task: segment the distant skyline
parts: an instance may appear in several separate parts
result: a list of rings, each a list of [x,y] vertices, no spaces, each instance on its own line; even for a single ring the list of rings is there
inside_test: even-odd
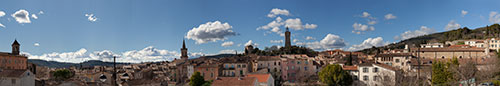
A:
[[[416,1],[410,0],[354,0],[342,1],[320,0],[315,1],[303,0],[254,0],[250,1],[234,0],[215,0],[211,1],[199,0],[188,1],[184,0],[152,0],[148,1],[130,0],[111,1],[107,0],[3,0],[0,4],[0,52],[11,52],[11,43],[17,39],[21,45],[21,52],[30,55],[29,59],[40,59],[65,62],[81,62],[87,60],[99,60],[110,61],[112,56],[120,56],[119,62],[139,62],[173,60],[180,57],[180,49],[182,45],[182,40],[185,39],[190,58],[206,55],[225,53],[243,52],[244,46],[251,44],[261,49],[275,45],[284,46],[284,35],[285,27],[289,27],[292,34],[292,45],[304,46],[309,47],[318,51],[340,49],[351,51],[377,46],[381,46],[409,38],[427,34],[451,30],[463,27],[467,27],[472,29],[500,22],[500,8],[496,7],[500,1],[494,0],[475,0],[471,1],[461,0],[420,0]]]

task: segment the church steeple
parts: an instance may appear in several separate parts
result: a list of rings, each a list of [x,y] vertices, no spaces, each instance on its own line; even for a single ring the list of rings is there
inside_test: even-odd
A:
[[[183,44],[181,50],[181,57],[179,57],[183,60],[187,60],[188,59],[187,50],[185,43],[185,41],[183,38]]]
[[[20,45],[17,41],[16,39],[12,45],[12,52],[10,52],[14,55],[19,55],[20,51]]]

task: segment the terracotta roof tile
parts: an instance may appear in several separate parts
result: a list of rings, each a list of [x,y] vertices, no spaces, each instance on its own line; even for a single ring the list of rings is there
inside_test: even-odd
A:
[[[219,77],[213,81],[212,86],[254,86],[254,85],[257,80],[257,78],[253,77]]]
[[[259,82],[262,83],[267,83],[267,79],[268,81],[271,76],[271,74],[248,74],[247,77],[256,77]]]

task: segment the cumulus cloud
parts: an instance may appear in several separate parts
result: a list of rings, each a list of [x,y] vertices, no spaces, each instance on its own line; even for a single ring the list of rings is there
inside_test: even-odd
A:
[[[245,46],[251,45],[255,47],[256,46],[258,46],[258,44],[253,42],[254,41],[250,40],[246,43],[245,42]]]
[[[397,40],[403,40],[411,38],[420,36],[430,34],[436,32],[436,30],[432,28],[429,28],[425,26],[421,26],[420,29],[412,31],[410,30],[411,31],[407,31],[403,33],[398,36],[395,36],[394,39]]]
[[[297,39],[294,39],[291,41],[295,43],[301,41]]]
[[[368,48],[371,48],[373,46],[377,47],[386,45],[387,43],[388,45],[388,42],[384,42],[382,37],[377,37],[375,38],[369,38],[365,40],[360,44],[356,45],[352,45],[348,50],[353,51],[360,50]]]
[[[396,16],[394,16],[394,15],[390,13],[391,14],[386,14],[385,17],[386,20],[395,19],[398,17]]]
[[[368,20],[368,24],[371,25],[373,25],[377,23],[377,21],[373,20]]]
[[[301,19],[297,18],[293,19],[287,19],[285,22],[285,27],[288,27],[295,30],[299,30],[310,29],[314,29],[318,26],[315,24],[308,24],[308,23],[304,25],[302,25]]]
[[[225,42],[221,44],[221,46],[226,47],[233,46],[234,42],[230,41],[226,42]]]
[[[29,12],[23,9],[16,11],[15,13],[11,15],[18,23],[31,23],[29,15]]]
[[[97,21],[98,18],[95,16],[93,15],[95,14],[85,14],[85,15],[90,22],[94,22]]]
[[[492,11],[491,13],[490,11],[489,20],[492,24],[493,23],[500,23],[500,14],[497,12]]]
[[[39,13],[39,15],[44,14],[44,11],[39,11],[38,15]]]
[[[339,36],[334,34],[327,34],[321,41],[309,42],[299,42],[295,44],[304,46],[317,50],[323,50],[336,49],[341,48],[346,46],[346,44],[343,39]]]
[[[204,24],[199,25],[199,26],[194,28],[187,32],[187,34],[185,37],[189,39],[195,40],[197,44],[200,44],[210,42],[214,42],[227,39],[227,37],[237,35],[237,33],[232,31],[232,26],[227,23],[221,23],[220,21],[217,21],[213,22],[208,22]]]
[[[357,23],[355,23],[351,26],[355,29],[351,32],[358,34],[360,34],[365,31],[372,31],[376,29],[372,26],[366,25],[359,23],[355,22]]]
[[[283,40],[270,40],[270,43],[283,43]]]
[[[6,28],[5,27],[4,25],[0,23],[0,27]]]
[[[372,15],[367,12],[363,12],[361,17],[367,18],[371,16]]]
[[[38,43],[34,43],[35,48],[36,47],[40,46],[40,44]]]
[[[0,17],[2,17],[6,15],[4,11],[0,11]]]
[[[115,53],[111,51],[107,50],[88,52],[87,49],[83,48],[77,51],[73,52],[68,52],[58,53],[56,52],[47,54],[39,55],[32,55],[26,52],[21,52],[24,54],[29,56],[29,59],[39,59],[51,61],[77,63],[90,60],[112,61],[113,56],[117,56],[117,62],[125,62],[138,63],[142,62],[163,61],[171,61],[175,59],[179,59],[180,57],[180,53],[173,51],[158,49],[157,49],[152,46],[149,46],[141,50],[136,50],[126,51],[122,53]],[[195,58],[203,55],[203,53],[189,53],[189,57],[191,58]]]
[[[306,40],[315,40],[315,38],[310,36],[308,36],[307,35]]]
[[[277,16],[278,15],[283,15],[287,16],[290,15],[289,11],[285,9],[274,8],[274,10],[273,8],[267,16],[268,17],[273,18]]]
[[[468,11],[463,10],[462,9],[461,14],[463,18],[467,13],[468,15]]]
[[[457,29],[461,27],[461,25],[457,23],[453,20],[451,20],[445,27],[445,29],[446,31],[451,30]]]
[[[38,16],[35,14],[31,14],[31,17],[34,19],[38,19]]]

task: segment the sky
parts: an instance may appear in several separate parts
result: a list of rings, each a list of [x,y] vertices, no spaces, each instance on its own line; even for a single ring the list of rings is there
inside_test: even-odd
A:
[[[496,0],[1,0],[0,5],[0,46],[0,52],[10,52],[13,41],[17,39],[21,45],[21,52],[31,59],[40,59],[64,62],[80,62],[88,60],[98,60],[111,61],[111,56],[117,56],[119,62],[129,62],[133,63],[155,61],[169,61],[179,57],[183,39],[186,43],[190,58],[194,58],[205,55],[242,52],[245,45],[254,45],[261,49],[273,46],[283,46],[284,39],[283,35],[285,28],[289,26],[293,45],[304,46],[320,51],[338,49],[353,51],[376,46],[380,46],[417,36],[456,29],[461,27],[476,28],[500,22],[500,9],[497,5],[500,1]]]

